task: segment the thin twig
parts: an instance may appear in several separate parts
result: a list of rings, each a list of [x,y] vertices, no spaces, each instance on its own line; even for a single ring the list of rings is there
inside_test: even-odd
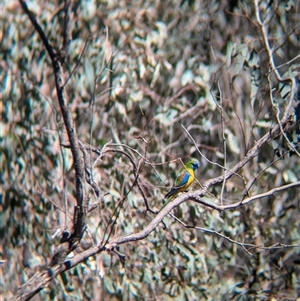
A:
[[[289,148],[295,152],[300,157],[300,153],[294,147],[291,143],[283,129],[282,123],[286,123],[288,121],[291,108],[292,108],[294,100],[296,93],[296,81],[295,77],[289,76],[291,77],[283,78],[280,73],[276,65],[274,59],[274,52],[271,48],[269,42],[268,33],[266,25],[266,22],[262,20],[259,7],[259,1],[255,0],[255,13],[257,22],[260,28],[264,43],[266,51],[268,55],[270,69],[269,73],[267,77],[269,82],[270,90],[270,97],[272,105],[276,112],[276,116],[277,122],[280,128],[281,133],[285,139]],[[285,109],[282,115],[282,117],[280,120],[279,113],[279,109],[276,103],[274,102],[272,92],[272,88],[270,76],[270,72],[274,74],[278,82],[284,83],[289,81],[291,88],[290,95],[288,103],[285,107]]]
[[[186,128],[181,124],[182,127],[185,131],[191,140],[194,144],[198,152],[201,156],[202,157],[208,162],[213,165],[215,165],[221,168],[222,169],[232,173],[236,176],[242,179],[243,181],[243,178],[238,174],[234,172],[231,172],[233,171],[226,168],[226,167],[214,162],[210,160],[206,157],[205,156],[198,147],[197,143],[196,142],[192,136]],[[232,174],[231,175],[232,177]]]
[[[220,233],[214,230],[212,230],[196,226],[191,226],[186,224],[174,215],[170,213],[169,214],[169,215],[184,227],[188,229],[193,229],[201,231],[205,233],[215,234],[216,235],[230,242],[242,247],[245,252],[252,256],[254,255],[245,248],[247,247],[252,247],[252,248],[256,247],[256,246],[252,244],[242,243],[232,239],[231,238]]]

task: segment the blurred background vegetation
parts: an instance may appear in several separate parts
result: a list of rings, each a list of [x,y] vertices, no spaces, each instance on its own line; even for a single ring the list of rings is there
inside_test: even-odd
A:
[[[102,195],[98,200],[89,186],[85,186],[91,205],[99,201],[99,206],[87,216],[88,229],[79,248],[84,249],[103,240],[111,217],[135,179],[131,163],[121,151],[131,156],[137,165],[142,156],[148,160],[140,171],[139,183],[151,209],[158,210],[163,206],[163,197],[172,184],[176,173],[190,157],[196,157],[201,164],[193,190],[199,189],[205,180],[222,175],[224,164],[229,169],[240,161],[254,144],[276,124],[274,100],[282,113],[290,86],[279,83],[274,76],[267,77],[269,63],[252,1],[199,0],[165,1],[86,0],[71,2],[71,44],[65,65],[66,92],[80,141],[106,151],[101,159],[92,157],[94,179],[100,187]],[[62,274],[36,296],[34,300],[295,300],[300,297],[300,236],[299,213],[300,190],[298,186],[239,208],[220,213],[190,201],[181,205],[172,213],[185,224],[218,232],[236,241],[266,247],[278,244],[278,248],[253,248],[247,252],[241,247],[213,233],[185,228],[169,216],[164,219],[167,229],[161,224],[144,240],[120,246],[119,251],[126,256],[125,265],[114,254],[102,253]],[[44,46],[18,1],[4,0],[1,5],[1,51],[2,133],[1,156],[3,196],[1,200],[1,276],[0,290],[5,299],[11,297],[18,287],[49,262],[65,226],[70,224],[75,204],[74,168],[70,150],[63,146],[68,142],[56,94],[52,65]],[[224,205],[242,200],[247,187],[253,182],[248,194],[255,195],[299,180],[300,166],[297,154],[278,161],[271,144],[262,147],[255,159],[245,166],[223,186],[215,186],[205,198],[214,204],[222,200]],[[274,51],[274,59],[282,75],[292,75],[299,80],[300,20],[300,1],[260,1],[259,8],[263,19],[267,21],[268,37]],[[113,236],[128,234],[142,230],[155,216],[147,210],[140,190],[134,186],[121,208]],[[26,1],[57,52],[63,44],[64,1]],[[279,244],[299,246],[283,248]]]

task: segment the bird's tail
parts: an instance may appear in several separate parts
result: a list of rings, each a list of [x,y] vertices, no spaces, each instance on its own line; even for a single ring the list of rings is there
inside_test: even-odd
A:
[[[172,188],[165,196],[166,200],[167,199],[171,197],[178,192],[179,189],[177,188]]]

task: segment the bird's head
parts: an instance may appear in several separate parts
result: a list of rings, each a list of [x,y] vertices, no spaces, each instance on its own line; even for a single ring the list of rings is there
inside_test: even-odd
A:
[[[194,170],[198,169],[200,165],[199,161],[196,159],[194,158],[190,160],[186,165],[187,168],[192,168]]]

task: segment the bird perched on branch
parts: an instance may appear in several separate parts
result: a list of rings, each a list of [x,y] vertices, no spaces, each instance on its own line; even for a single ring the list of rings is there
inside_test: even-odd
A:
[[[191,159],[181,170],[178,175],[171,190],[165,195],[165,198],[169,198],[176,195],[178,193],[186,190],[193,182],[195,178],[195,170],[199,169],[200,164],[198,160],[196,159]]]

